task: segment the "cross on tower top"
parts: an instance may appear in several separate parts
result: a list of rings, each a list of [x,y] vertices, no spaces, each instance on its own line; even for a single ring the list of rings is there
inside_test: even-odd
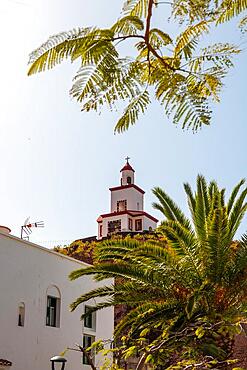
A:
[[[126,163],[129,163],[130,156],[129,158],[128,156],[124,159],[128,162]]]

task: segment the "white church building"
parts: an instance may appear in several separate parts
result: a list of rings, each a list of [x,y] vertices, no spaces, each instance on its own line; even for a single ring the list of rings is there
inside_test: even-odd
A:
[[[8,227],[0,227],[0,368],[10,369],[10,366],[2,367],[8,360],[12,370],[46,370],[51,369],[50,358],[61,353],[68,347],[75,347],[76,343],[87,346],[95,340],[112,338],[114,321],[112,308],[105,309],[91,315],[83,323],[80,319],[81,314],[91,306],[95,305],[95,301],[91,301],[70,313],[69,306],[77,297],[100,284],[94,282],[90,276],[70,282],[68,276],[71,271],[89,266],[87,264],[11,235]],[[91,369],[80,352],[69,351],[64,355],[67,359],[66,370]],[[95,363],[98,367],[99,359],[96,355]]]
[[[144,196],[145,192],[138,186],[135,183],[135,171],[129,163],[129,157],[126,158],[126,163],[120,171],[121,174],[120,185],[109,189],[111,193],[111,208],[109,213],[103,214],[100,215],[97,220],[98,224],[98,240],[105,238],[115,233],[141,233],[145,231],[151,231],[156,229],[158,220],[156,218],[144,211]]]

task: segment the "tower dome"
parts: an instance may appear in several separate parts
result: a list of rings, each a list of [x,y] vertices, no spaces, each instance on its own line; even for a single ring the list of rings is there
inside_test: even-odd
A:
[[[126,158],[126,163],[122,169],[120,170],[121,174],[121,186],[134,184],[134,174],[135,170],[133,169],[129,163],[129,157]]]

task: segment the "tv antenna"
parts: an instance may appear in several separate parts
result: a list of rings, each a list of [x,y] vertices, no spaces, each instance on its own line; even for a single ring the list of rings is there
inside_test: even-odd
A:
[[[25,221],[23,226],[21,226],[21,239],[30,241],[29,240],[29,237],[32,232],[32,229],[35,228],[42,228],[44,227],[44,223],[45,222],[41,221],[30,223],[29,221],[30,217],[28,217]]]

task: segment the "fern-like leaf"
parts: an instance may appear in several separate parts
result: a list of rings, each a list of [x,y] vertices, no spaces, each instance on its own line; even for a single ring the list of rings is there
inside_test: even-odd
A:
[[[80,47],[84,39],[92,32],[92,28],[86,28],[82,29],[77,29],[67,32],[63,32],[52,36],[43,44],[38,48],[31,53],[29,57],[29,64],[32,64],[27,74],[29,75],[49,69],[53,68],[55,65],[59,64],[64,60],[72,56],[75,51]]]
[[[198,38],[204,33],[208,33],[209,29],[209,25],[207,21],[204,20],[194,25],[187,27],[185,31],[178,36],[176,44],[174,51],[174,55],[177,56],[181,54],[185,55],[185,59],[189,59],[192,55],[192,53],[195,48],[197,41]]]
[[[128,35],[130,34],[133,35],[137,34],[137,31],[140,31],[144,29],[144,26],[143,21],[137,16],[129,15],[119,19],[112,27],[111,29],[115,34]]]
[[[196,73],[200,73],[205,70],[208,70],[208,74],[211,71],[214,75],[217,71],[222,78],[226,74],[226,70],[234,66],[232,60],[235,55],[240,53],[240,49],[233,44],[225,43],[217,43],[202,49],[201,53],[198,57],[190,58],[192,59],[188,62],[191,72]],[[210,71],[209,68],[214,66],[216,69]]]
[[[147,16],[148,8],[148,0],[126,0],[123,6],[123,10],[124,14],[133,16],[137,16],[140,18],[145,17]]]
[[[167,45],[172,44],[172,40],[170,36],[168,34],[157,28],[154,28],[150,30],[149,37],[149,41],[153,47],[158,49],[162,47]]]
[[[115,132],[119,133],[124,131],[128,129],[130,125],[134,125],[136,122],[138,118],[140,113],[144,113],[148,106],[150,102],[149,94],[147,90],[146,90],[139,94],[138,96],[134,97],[130,103],[126,108],[122,117],[120,118],[115,127]]]
[[[223,0],[223,1],[220,6],[218,12],[219,10],[220,14],[216,22],[216,24],[220,24],[228,21],[237,16],[247,9],[247,0],[233,0],[227,1],[229,0]]]
[[[239,23],[239,25],[238,25],[240,29],[243,34],[247,32],[247,15],[243,17]]]

